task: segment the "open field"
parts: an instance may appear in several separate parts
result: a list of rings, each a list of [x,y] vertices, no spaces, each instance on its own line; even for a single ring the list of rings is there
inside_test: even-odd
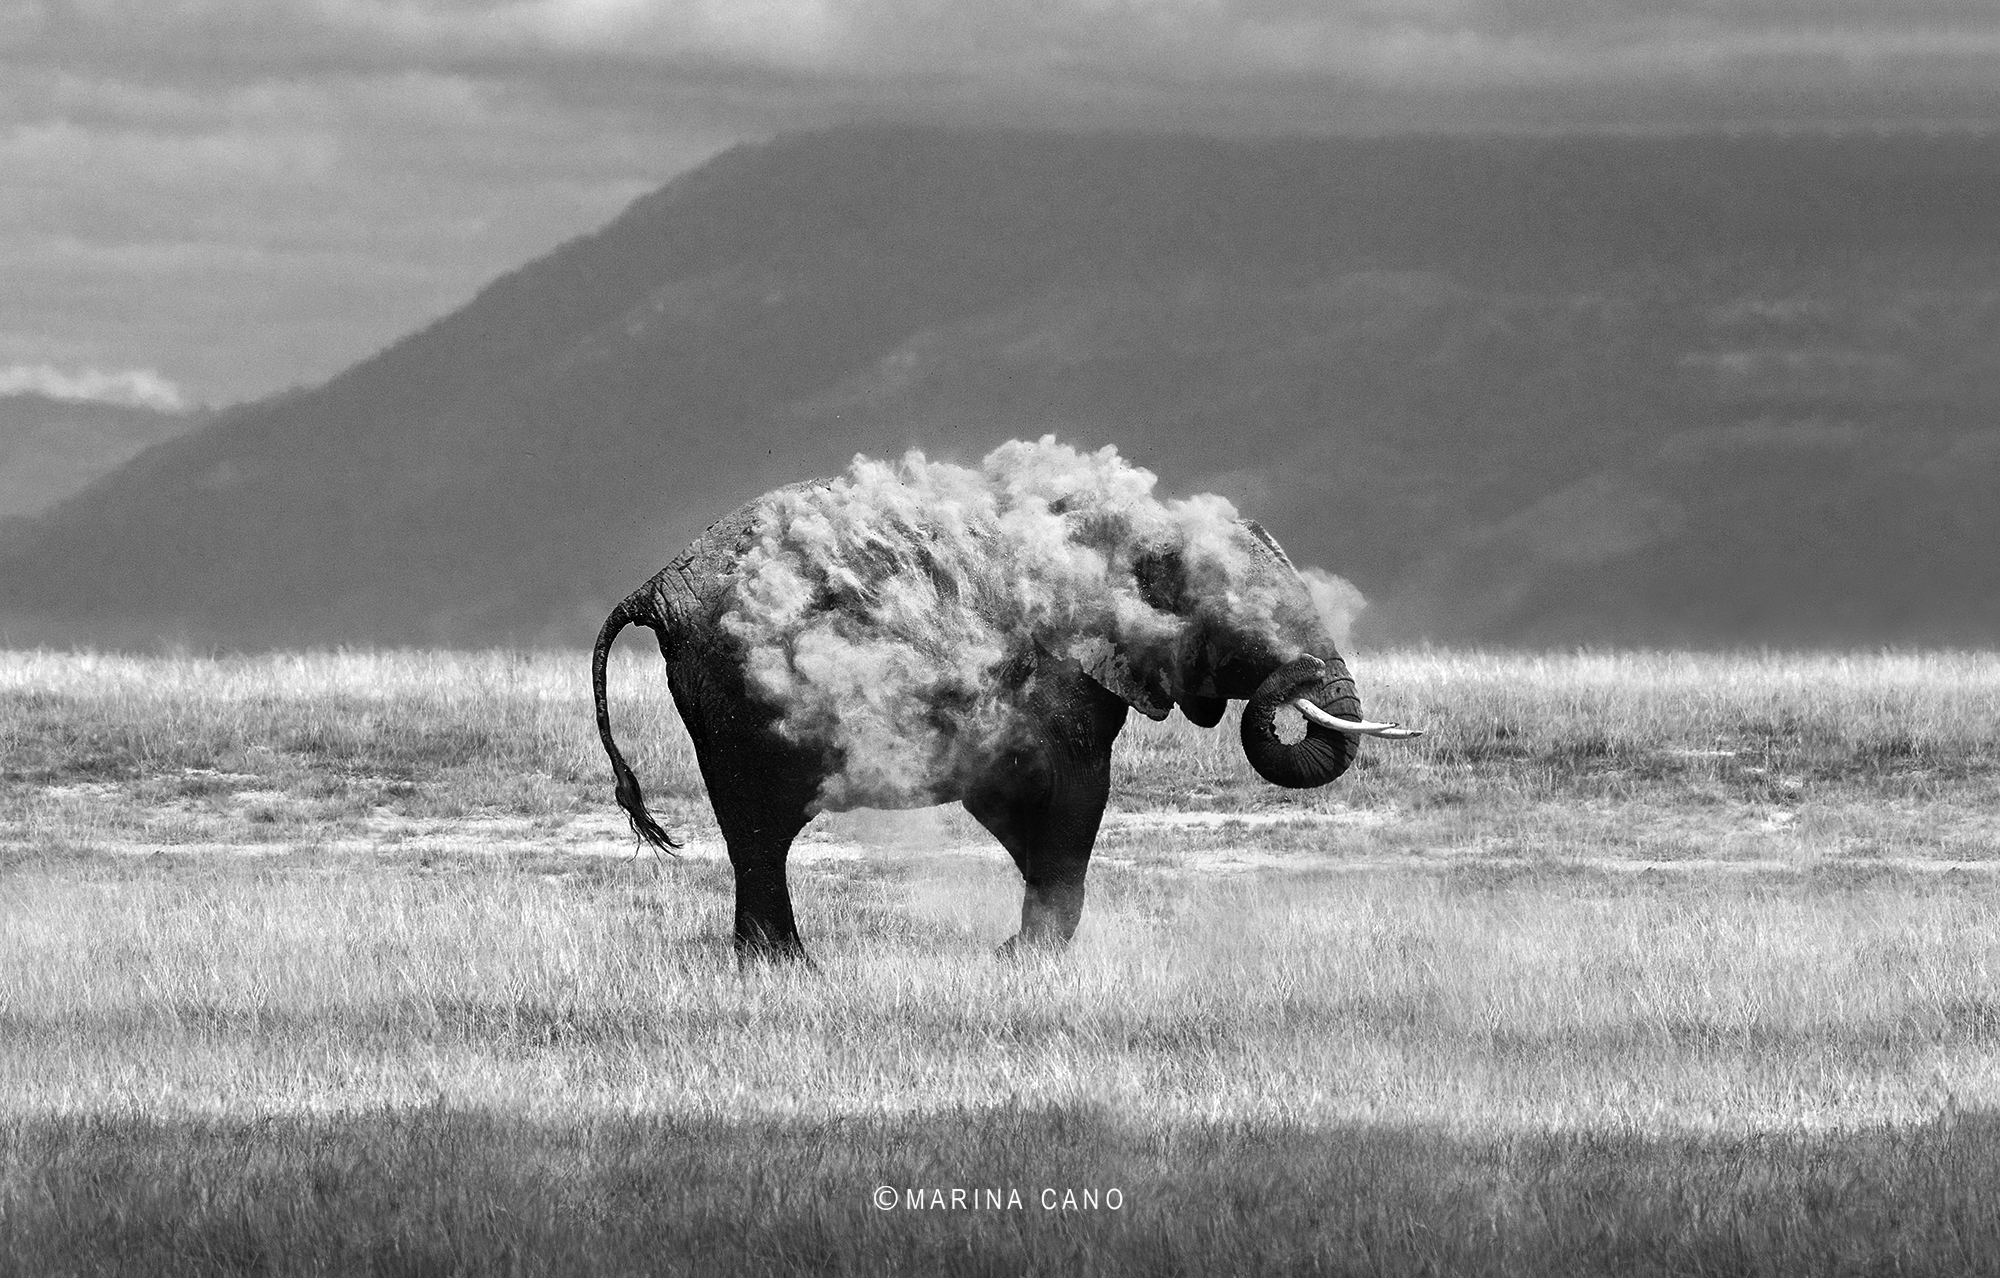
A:
[[[680,861],[633,857],[588,715],[587,660],[576,656],[349,654],[222,660],[0,655],[0,1258],[23,1272],[1711,1272],[1979,1271],[2000,1252],[2000,658],[1988,655],[1733,656],[1370,653],[1355,660],[1370,714],[1427,725],[1421,742],[1364,746],[1363,766],[1325,791],[1278,792],[1240,761],[1233,730],[1133,721],[1078,943],[1066,956],[1003,963],[990,950],[1014,925],[1019,889],[1007,857],[957,810],[822,818],[794,853],[799,919],[822,970],[738,970],[727,948],[729,875],[654,658],[617,663],[612,717],[665,822],[693,836]]]

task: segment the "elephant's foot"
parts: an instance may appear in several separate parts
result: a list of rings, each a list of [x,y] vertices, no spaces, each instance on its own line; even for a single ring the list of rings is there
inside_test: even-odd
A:
[[[817,964],[813,961],[796,932],[776,934],[760,929],[739,931],[735,939],[735,949],[741,966],[756,963],[799,963],[810,970],[817,970]]]
[[[1070,942],[1070,936],[1051,933],[1029,933],[1023,932],[1009,938],[996,949],[996,956],[1006,959],[1024,958],[1037,955],[1054,955],[1066,950]]]
[[[1079,874],[1058,882],[1028,883],[1024,893],[1021,925],[1017,934],[1001,946],[1001,955],[1011,956],[1035,953],[1050,954],[1059,952],[1067,947],[1079,924],[1084,900],[1083,875]]]

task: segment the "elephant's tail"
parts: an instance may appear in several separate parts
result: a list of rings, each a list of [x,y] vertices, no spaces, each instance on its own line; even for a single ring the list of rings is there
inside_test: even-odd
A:
[[[610,761],[616,782],[616,800],[627,816],[635,836],[655,848],[671,853],[681,845],[660,826],[647,810],[638,780],[615,743],[610,726],[607,698],[607,661],[612,644],[624,627],[635,622],[650,622],[651,616],[636,609],[631,598],[613,608],[600,631],[594,648],[592,666],[596,721],[602,743]]]

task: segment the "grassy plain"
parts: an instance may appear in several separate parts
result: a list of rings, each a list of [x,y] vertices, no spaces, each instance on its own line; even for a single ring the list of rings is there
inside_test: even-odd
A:
[[[1011,863],[958,811],[822,817],[794,852],[794,892],[820,971],[738,969],[727,948],[729,874],[655,659],[617,663],[612,716],[664,819],[692,837],[680,861],[636,858],[611,803],[579,656],[360,653],[221,659],[0,655],[0,1261],[31,1273],[1254,1272],[1971,1272],[2000,1265],[2000,666],[1994,655],[1496,655],[1390,651],[1356,659],[1370,714],[1427,725],[1418,743],[1365,746],[1361,767],[1326,791],[1279,792],[1253,777],[1225,726],[1135,723],[1127,732],[1079,943],[1061,958],[994,959],[1019,905]]]

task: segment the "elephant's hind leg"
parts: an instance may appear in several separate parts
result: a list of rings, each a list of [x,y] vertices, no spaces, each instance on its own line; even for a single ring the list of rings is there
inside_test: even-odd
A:
[[[735,949],[745,958],[809,960],[796,927],[787,876],[787,858],[792,841],[808,820],[802,805],[721,801],[714,804],[734,872],[736,902],[734,928]]]
[[[736,903],[733,935],[739,955],[746,957],[806,959],[797,930],[787,880],[787,858],[792,841],[809,819],[806,809],[818,790],[821,775],[816,761],[780,736],[766,719],[736,714],[746,695],[735,669],[716,670],[696,659],[669,664],[674,699],[695,747],[703,779],[734,870]]]

